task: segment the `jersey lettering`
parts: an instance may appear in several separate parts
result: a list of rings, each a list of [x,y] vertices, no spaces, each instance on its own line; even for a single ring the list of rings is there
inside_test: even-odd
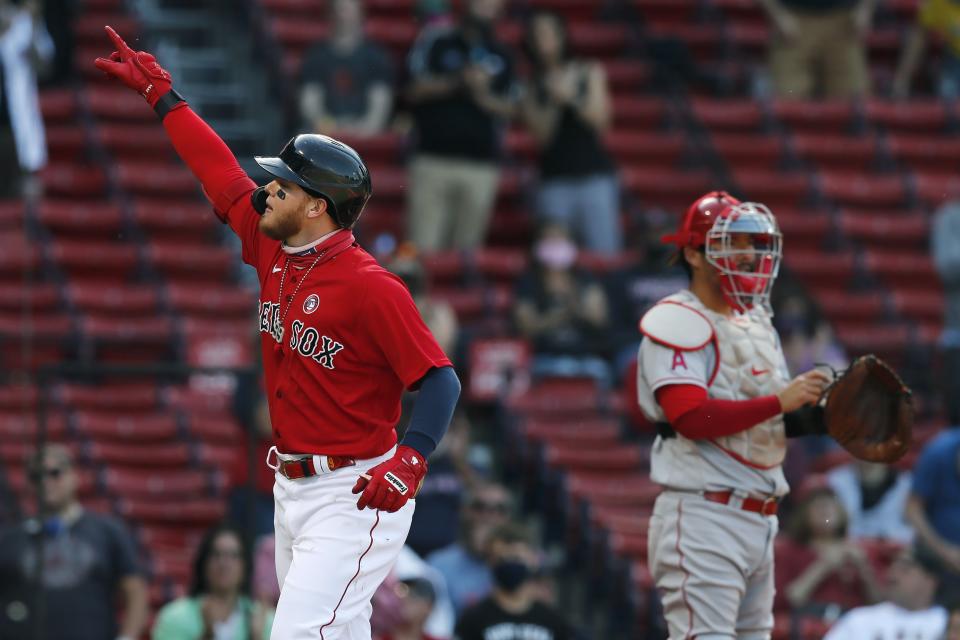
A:
[[[269,333],[277,343],[282,343],[283,329],[280,323],[280,309],[279,305],[268,301],[260,302],[259,319],[259,330],[263,333]]]
[[[322,338],[322,346],[320,350],[312,356],[314,360],[326,368],[331,370],[335,368],[334,363],[334,356],[344,348],[344,345],[335,341],[324,335]]]
[[[292,333],[289,345],[292,350],[297,350],[298,344],[300,337],[300,333],[304,326],[303,322],[299,320],[294,320],[292,324]]]
[[[684,369],[688,369],[682,352],[678,350],[674,351],[672,366],[671,367],[672,370],[676,370],[678,366]]]
[[[303,356],[307,357],[311,356],[319,341],[319,334],[317,330],[312,327],[309,327],[303,331],[299,345],[297,347],[298,352]]]

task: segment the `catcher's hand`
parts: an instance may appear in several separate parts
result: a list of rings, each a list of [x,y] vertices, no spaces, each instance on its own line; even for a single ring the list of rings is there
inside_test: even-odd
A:
[[[427,471],[427,463],[418,451],[408,446],[400,445],[392,458],[370,469],[367,474],[360,475],[352,491],[355,494],[361,494],[357,504],[358,509],[370,508],[393,512],[398,510],[419,491]]]
[[[97,58],[94,62],[95,66],[111,77],[119,80],[142,95],[151,107],[155,107],[160,98],[171,90],[172,80],[170,74],[159,65],[152,54],[142,51],[134,51],[126,43],[110,26],[106,26],[105,30],[116,48],[108,58]]]
[[[901,458],[910,447],[912,435],[913,409],[910,390],[888,364],[873,354],[857,358],[824,392],[825,397],[824,416],[828,433],[853,456],[864,461],[891,463]]]

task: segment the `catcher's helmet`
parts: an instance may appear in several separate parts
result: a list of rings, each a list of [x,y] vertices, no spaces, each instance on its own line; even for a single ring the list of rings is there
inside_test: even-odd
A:
[[[342,228],[353,228],[372,193],[371,177],[367,168],[357,152],[342,142],[321,134],[301,134],[291,139],[284,147],[278,157],[255,157],[256,162],[271,175],[298,184],[309,194],[326,199],[331,218]]]
[[[676,233],[662,236],[661,242],[674,245],[680,248],[686,247],[699,248],[705,245],[708,231],[712,228],[718,218],[727,212],[732,207],[742,203],[725,191],[712,191],[698,198],[687,210]]]

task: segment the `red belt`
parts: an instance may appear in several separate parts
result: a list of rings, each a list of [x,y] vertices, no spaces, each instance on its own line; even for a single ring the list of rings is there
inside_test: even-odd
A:
[[[314,463],[315,457],[311,455],[298,459],[285,461],[283,460],[278,460],[279,467],[278,468],[279,473],[288,479],[293,480],[319,475],[328,471],[318,470]],[[344,456],[319,456],[325,458],[328,470],[333,471],[337,469],[356,465],[355,459]]]
[[[779,499],[771,496],[765,499],[748,497],[744,498],[740,507],[743,510],[757,513],[767,516],[776,515],[777,512]],[[735,494],[731,491],[711,491],[701,494],[706,500],[726,505],[730,503],[731,499]]]

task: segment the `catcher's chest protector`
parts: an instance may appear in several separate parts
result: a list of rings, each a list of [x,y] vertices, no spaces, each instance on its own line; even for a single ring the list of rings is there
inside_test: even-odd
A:
[[[788,385],[789,381],[785,376],[786,366],[776,333],[768,316],[759,309],[750,315],[736,315],[730,318],[714,312],[705,307],[696,296],[687,290],[664,299],[676,301],[700,311],[713,325],[720,354],[719,365],[713,380],[708,389],[708,397],[731,400],[744,400],[777,393]],[[739,461],[755,467],[770,468],[781,464],[786,454],[786,440],[782,416],[778,415],[743,432],[715,439],[716,444]]]

